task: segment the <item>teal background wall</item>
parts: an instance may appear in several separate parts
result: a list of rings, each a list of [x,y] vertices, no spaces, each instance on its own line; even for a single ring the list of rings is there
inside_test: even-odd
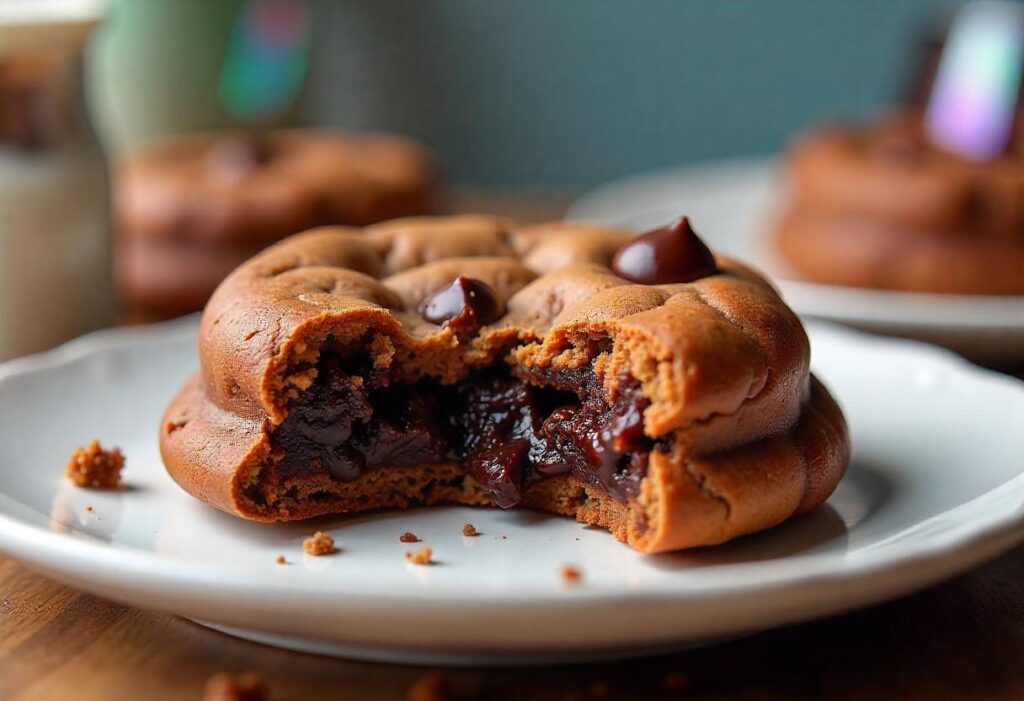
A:
[[[316,24],[314,60],[304,106],[305,117],[317,123],[405,131],[426,140],[440,156],[448,176],[458,183],[584,187],[628,173],[687,161],[777,151],[802,124],[830,115],[861,115],[899,99],[916,68],[921,41],[945,22],[958,3],[933,0],[388,0],[321,0],[314,3]]]
[[[805,123],[835,115],[856,117],[900,100],[917,69],[924,40],[937,34],[960,3],[953,0],[308,0],[315,20],[311,66],[299,113],[281,115],[280,123],[296,118],[315,124],[405,132],[423,139],[435,150],[450,181],[461,184],[582,188],[632,172],[697,160],[776,151]],[[110,17],[94,41],[87,68],[90,101],[100,132],[111,153],[160,134],[225,128],[233,120],[221,107],[218,84],[228,33],[244,0],[112,0]]]

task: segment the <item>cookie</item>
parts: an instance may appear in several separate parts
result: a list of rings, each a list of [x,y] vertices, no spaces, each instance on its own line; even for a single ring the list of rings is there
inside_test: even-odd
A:
[[[121,295],[127,306],[167,316],[200,309],[218,283],[236,267],[267,245],[304,230],[325,224],[364,225],[392,218],[434,211],[437,185],[429,157],[417,144],[394,136],[349,136],[314,130],[286,130],[257,135],[195,135],[162,141],[129,155],[117,169],[114,196],[119,244],[115,263]]]
[[[167,471],[188,493],[231,514],[260,521],[303,519],[324,514],[441,503],[544,509],[606,528],[640,552],[658,552],[721,542],[774,525],[823,503],[841,478],[850,456],[844,417],[826,389],[809,373],[809,342],[799,321],[765,280],[742,264],[709,252],[685,219],[636,238],[623,231],[563,222],[524,227],[490,216],[399,219],[365,229],[322,228],[292,237],[247,261],[222,284],[204,311],[200,334],[200,370],[170,402],[159,434]]]
[[[775,235],[780,253],[795,272],[806,279],[832,284],[937,293],[1024,294],[1024,125],[1018,126],[1014,142],[1006,153],[990,162],[972,162],[937,148],[927,141],[920,113],[902,113],[865,128],[841,127],[818,128],[798,139],[787,159],[792,191],[790,204],[777,224]]]

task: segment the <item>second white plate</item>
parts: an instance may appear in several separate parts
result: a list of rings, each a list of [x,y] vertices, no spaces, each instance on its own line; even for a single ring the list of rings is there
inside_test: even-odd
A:
[[[937,342],[975,357],[998,361],[1024,360],[1024,296],[933,295],[831,286],[795,280],[773,251],[767,236],[770,222],[783,198],[778,163],[773,159],[743,159],[694,165],[633,176],[599,187],[573,204],[566,218],[601,222],[641,231],[659,226],[684,213],[690,216],[701,233],[714,248],[746,261],[772,275],[791,306],[800,314],[851,324],[863,328]]]

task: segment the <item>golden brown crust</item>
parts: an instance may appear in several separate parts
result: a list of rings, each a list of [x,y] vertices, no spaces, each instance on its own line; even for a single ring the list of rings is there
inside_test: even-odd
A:
[[[798,320],[762,278],[740,265],[720,257],[720,273],[687,284],[643,286],[618,278],[607,266],[614,251],[630,238],[627,232],[557,223],[521,229],[504,220],[478,216],[390,222],[365,232],[325,228],[297,236],[267,250],[238,269],[216,292],[203,317],[200,340],[202,371],[185,386],[167,409],[160,447],[169,472],[191,494],[230,513],[260,520],[305,518],[319,514],[437,502],[489,505],[494,501],[460,466],[452,464],[375,468],[344,484],[325,475],[297,484],[291,497],[260,505],[251,493],[274,450],[268,432],[286,418],[290,402],[312,383],[316,358],[326,341],[372,344],[375,362],[413,380],[426,375],[454,383],[472,368],[505,362],[537,374],[588,366],[610,391],[624,372],[636,377],[649,404],[644,414],[644,432],[659,442],[637,498],[623,501],[568,474],[539,481],[524,491],[522,502],[604,526],[642,552],[655,552],[715,542],[769,526],[824,501],[841,476],[848,458],[847,436],[841,413],[821,386],[809,378],[809,344]],[[422,319],[416,311],[425,298],[464,273],[490,284],[508,313],[467,339]],[[318,492],[331,495],[314,501],[303,497]]]
[[[806,278],[830,284],[930,292],[1002,294],[1024,294],[1024,151],[1018,145],[997,159],[983,163],[971,162],[930,145],[924,135],[921,115],[914,113],[897,114],[867,128],[833,127],[812,130],[795,143],[787,159],[793,198],[777,225],[776,236],[780,252],[797,273]],[[1017,140],[1024,142],[1024,125],[1020,125]]]

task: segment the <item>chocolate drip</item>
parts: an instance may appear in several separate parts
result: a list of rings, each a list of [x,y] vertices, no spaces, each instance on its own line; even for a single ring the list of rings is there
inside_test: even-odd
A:
[[[457,331],[471,333],[501,317],[503,311],[498,303],[493,290],[482,281],[460,275],[449,286],[437,292],[428,299],[422,309],[422,315],[428,322],[451,327]]]

